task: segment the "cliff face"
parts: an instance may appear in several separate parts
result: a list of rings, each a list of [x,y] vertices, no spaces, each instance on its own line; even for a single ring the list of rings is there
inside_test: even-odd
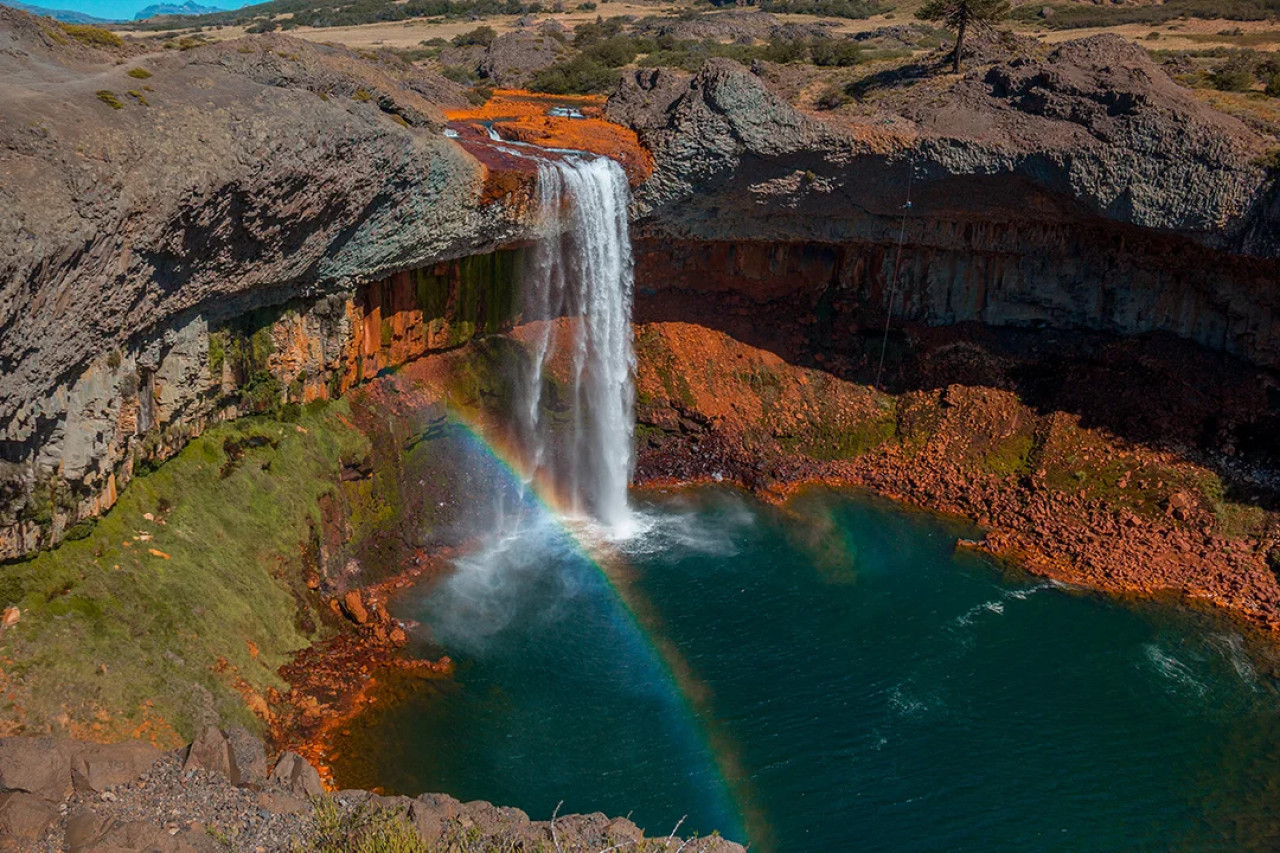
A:
[[[536,231],[529,163],[491,146],[475,127],[448,139],[440,106],[470,117],[454,84],[410,66],[273,35],[145,56],[137,47],[86,46],[49,22],[0,9],[0,69],[8,82],[0,96],[0,560],[46,546],[111,505],[137,463],[163,460],[211,421],[334,396],[390,367],[516,321],[515,248]],[[973,70],[953,85],[928,82],[891,89],[877,119],[823,119],[797,111],[741,66],[715,60],[695,76],[637,71],[609,101],[605,115],[629,130],[597,121],[596,144],[620,147],[637,187],[635,229],[641,309],[667,317],[682,305],[707,313],[723,294],[792,312],[790,327],[824,318],[817,336],[882,326],[885,311],[923,325],[1044,326],[1121,334],[1167,332],[1270,368],[1280,363],[1275,281],[1280,254],[1274,181],[1258,161],[1264,143],[1244,126],[1193,101],[1137,49],[1113,39],[1096,38]],[[534,103],[527,122],[508,122],[522,140],[561,139]]]
[[[770,91],[761,79],[728,62],[711,63],[691,79],[664,71],[636,73],[609,101],[608,115],[633,126],[654,152],[656,171],[637,193],[637,234],[652,251],[642,266],[641,290],[684,289],[702,293],[733,286],[765,298],[779,289],[821,291],[830,285],[869,322],[882,317],[892,298],[896,315],[935,326],[960,322],[1098,330],[1124,334],[1165,331],[1272,368],[1280,363],[1275,277],[1280,268],[1273,176],[1256,163],[1264,143],[1243,125],[1192,100],[1137,48],[1107,36],[1064,45],[1041,59],[1017,59],[972,71],[945,93],[926,87],[886,96],[878,120],[824,120],[798,112]],[[747,245],[785,244],[760,268],[761,252]]]
[[[360,59],[342,49],[272,36],[148,55],[130,47],[86,47],[51,22],[0,7],[0,72],[6,82],[0,95],[0,560],[60,538],[63,528],[110,505],[134,457],[161,457],[212,418],[340,390],[371,370],[420,353],[429,341],[401,342],[406,328],[384,323],[386,300],[411,298],[438,312],[458,307],[463,325],[439,332],[456,344],[455,330],[494,317],[483,293],[449,291],[448,270],[429,271],[439,262],[488,251],[530,231],[527,184],[486,192],[487,169],[445,134],[438,106],[466,102],[454,84],[406,65]],[[403,277],[414,268],[439,277],[429,298]],[[455,269],[453,284],[472,279]]]

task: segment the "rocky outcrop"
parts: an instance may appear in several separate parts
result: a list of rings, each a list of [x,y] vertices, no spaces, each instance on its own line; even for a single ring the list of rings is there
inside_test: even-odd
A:
[[[134,46],[101,50],[75,42],[50,21],[0,8],[0,71],[7,81],[0,99],[0,560],[58,541],[75,522],[109,508],[137,458],[164,458],[208,421],[268,405],[313,399],[420,350],[413,343],[385,359],[405,329],[386,328],[379,281],[417,269],[434,270],[440,262],[486,252],[529,233],[527,184],[486,192],[486,168],[444,133],[438,104],[459,104],[459,89],[444,79],[391,61],[368,62],[342,49],[272,35],[147,56]],[[415,295],[415,301],[451,308],[458,302],[445,277],[438,292]],[[475,310],[492,318],[481,297],[458,328],[476,328]]]
[[[1267,171],[1255,163],[1264,143],[1244,125],[1193,100],[1138,48],[1116,37],[1099,36],[1063,45],[1041,60],[1018,59],[972,70],[941,98],[933,87],[890,96],[885,103],[897,113],[870,119],[823,120],[797,111],[744,68],[728,60],[713,60],[693,77],[665,70],[635,72],[608,101],[608,117],[634,127],[654,152],[658,168],[636,199],[643,218],[669,231],[691,237],[777,239],[832,239],[866,237],[866,215],[897,217],[906,197],[908,174],[913,176],[911,216],[998,220],[1012,216],[1078,222],[1093,217],[1191,237],[1203,245],[1270,256],[1265,241],[1244,239],[1270,186]]]
[[[711,62],[692,78],[663,70],[635,72],[609,101],[607,115],[635,128],[654,154],[655,173],[637,192],[637,236],[656,256],[641,260],[640,293],[686,288],[695,293],[736,285],[765,299],[776,288],[828,293],[876,325],[889,307],[907,319],[935,325],[974,321],[985,324],[1103,330],[1124,335],[1163,330],[1268,367],[1280,366],[1280,329],[1276,325],[1277,226],[1272,175],[1257,162],[1264,143],[1243,125],[1196,102],[1137,48],[1113,37],[1093,37],[1052,51],[975,68],[944,94],[933,84],[888,91],[875,119],[825,119],[799,112],[746,70],[728,61]],[[826,259],[806,275],[788,274],[795,252]],[[766,267],[745,268],[768,255]]]
[[[557,816],[553,821],[533,821],[519,809],[498,807],[479,801],[465,803],[441,794],[390,797],[357,790],[325,794],[315,770],[297,754],[283,753],[267,777],[264,743],[241,731],[208,727],[189,748],[162,754],[147,745],[128,742],[106,747],[72,741],[0,739],[0,772],[14,753],[38,757],[54,774],[65,773],[77,756],[109,749],[146,758],[131,762],[104,787],[34,793],[0,787],[0,851],[70,851],[74,853],[117,853],[121,851],[162,851],[166,853],[216,853],[233,840],[236,846],[271,853],[318,849],[358,849],[375,813],[380,817],[376,824],[430,849],[453,849],[462,842],[490,849],[552,849],[593,853],[614,845],[658,851],[687,850],[696,853],[733,853],[744,848],[718,837],[685,840],[672,835],[648,839],[630,820],[597,814]],[[252,779],[237,779],[234,759],[228,772],[227,757],[243,753],[260,756],[262,766]]]

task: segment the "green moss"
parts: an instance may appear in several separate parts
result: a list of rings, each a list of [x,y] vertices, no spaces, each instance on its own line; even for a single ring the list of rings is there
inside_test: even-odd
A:
[[[897,433],[897,422],[896,407],[892,400],[885,399],[877,412],[850,425],[828,424],[825,420],[815,425],[814,429],[799,445],[805,452],[819,460],[851,459],[861,456],[895,438]]]
[[[989,472],[998,476],[1006,476],[1025,472],[1028,468],[1035,441],[1032,433],[1029,429],[1016,431],[1012,436],[995,441],[984,453],[981,466]]]
[[[448,330],[445,346],[456,346],[479,334],[492,334],[510,327],[519,313],[519,275],[523,262],[523,252],[519,250],[504,250],[487,254],[467,257],[435,269],[414,271],[412,278],[427,334],[433,338]]]
[[[344,422],[346,407],[339,402],[325,410],[302,413],[305,435],[292,426],[255,418],[213,427],[160,469],[130,482],[116,506],[82,537],[22,563],[0,567],[0,604],[17,603],[23,608],[22,630],[0,634],[0,650],[28,718],[48,720],[65,711],[74,720],[88,723],[101,708],[125,726],[142,721],[144,702],[154,703],[151,712],[174,722],[184,737],[192,733],[206,695],[224,719],[256,725],[227,678],[213,671],[218,657],[223,655],[254,690],[280,684],[275,670],[310,639],[296,620],[298,602],[306,601],[300,545],[318,522],[317,500],[334,489],[342,460],[368,453],[367,440]],[[243,461],[223,477],[228,441],[254,432],[270,433],[276,444],[245,448]],[[257,659],[249,654],[248,639],[262,651]],[[103,665],[111,677],[98,675]]]

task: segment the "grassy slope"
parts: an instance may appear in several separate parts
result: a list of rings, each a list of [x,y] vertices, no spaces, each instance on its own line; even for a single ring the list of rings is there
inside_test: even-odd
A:
[[[341,460],[365,456],[369,444],[345,416],[345,402],[303,413],[297,424],[255,418],[214,426],[159,470],[131,481],[120,500],[87,537],[18,564],[0,567],[0,600],[20,602],[22,621],[0,636],[0,729],[15,731],[59,719],[74,733],[104,738],[141,733],[172,744],[210,712],[251,725],[255,723],[234,687],[239,677],[256,692],[279,682],[275,670],[318,629],[302,595],[303,553],[318,526],[317,499],[335,489]],[[251,437],[268,443],[247,449],[238,463],[229,466],[228,449]],[[230,666],[216,666],[221,655]]]

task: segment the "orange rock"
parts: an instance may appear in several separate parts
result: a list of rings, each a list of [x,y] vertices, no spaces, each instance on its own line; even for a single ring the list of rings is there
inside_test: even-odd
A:
[[[353,622],[361,625],[366,624],[369,620],[369,614],[365,607],[358,590],[351,590],[346,593],[342,602],[342,609]]]

